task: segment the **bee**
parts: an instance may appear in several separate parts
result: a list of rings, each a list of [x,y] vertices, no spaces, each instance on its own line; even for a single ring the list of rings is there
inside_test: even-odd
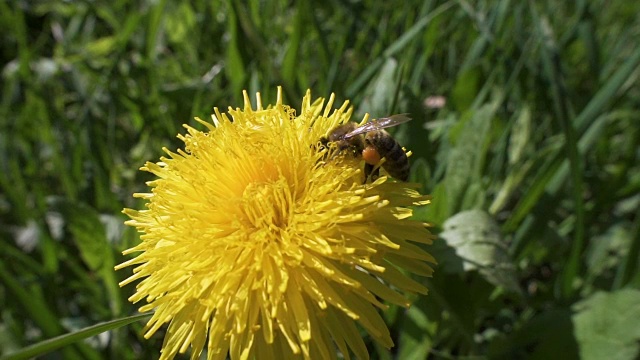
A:
[[[391,177],[403,181],[408,181],[410,167],[407,155],[395,139],[384,129],[402,124],[411,120],[406,114],[397,114],[370,121],[360,126],[352,121],[332,129],[327,136],[320,139],[320,144],[327,149],[330,143],[334,143],[338,153],[357,159],[365,160],[365,183],[369,177],[377,177],[377,166],[384,157],[385,161],[382,166]]]

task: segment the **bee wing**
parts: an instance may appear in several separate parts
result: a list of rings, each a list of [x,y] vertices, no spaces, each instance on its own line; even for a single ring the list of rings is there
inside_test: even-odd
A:
[[[376,130],[392,127],[409,121],[413,118],[408,117],[407,114],[396,114],[388,117],[384,117],[373,120],[368,122],[348,133],[343,138],[347,139],[357,135]]]

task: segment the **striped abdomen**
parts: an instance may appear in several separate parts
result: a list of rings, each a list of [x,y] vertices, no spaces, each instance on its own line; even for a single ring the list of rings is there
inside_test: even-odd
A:
[[[409,177],[410,167],[408,157],[402,148],[395,139],[384,130],[378,130],[367,133],[365,140],[367,145],[373,146],[379,153],[381,158],[386,158],[383,167],[390,176],[402,181],[407,181]]]

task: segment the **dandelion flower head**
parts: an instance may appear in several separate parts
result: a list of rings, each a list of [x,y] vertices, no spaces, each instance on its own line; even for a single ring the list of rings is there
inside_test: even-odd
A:
[[[145,210],[123,210],[132,219],[126,222],[141,231],[141,243],[124,253],[138,255],[116,267],[134,266],[133,274],[121,286],[140,279],[130,300],[135,303],[145,300],[139,311],[155,310],[147,325],[145,337],[150,337],[168,322],[160,359],[169,359],[191,348],[191,358],[198,359],[206,347],[208,359],[268,359],[309,358],[336,359],[339,352],[345,358],[369,358],[360,330],[364,331],[386,348],[394,345],[379,311],[391,304],[409,306],[407,295],[426,292],[426,288],[406,273],[430,276],[433,259],[419,244],[431,244],[432,238],[423,222],[412,220],[412,207],[428,204],[429,198],[415,191],[417,185],[393,180],[384,175],[372,182],[364,183],[360,161],[330,153],[333,149],[318,147],[319,139],[337,126],[350,120],[352,111],[347,102],[335,110],[333,94],[325,106],[323,98],[312,101],[310,91],[304,96],[300,113],[283,103],[279,87],[276,105],[263,108],[259,93],[254,109],[245,91],[243,108],[229,109],[226,115],[215,109],[212,124],[198,119],[207,132],[185,125],[187,133],[178,137],[184,142],[184,150],[170,151],[156,163],[147,162],[142,169],[158,176],[149,185],[152,192],[133,195],[146,200]]]

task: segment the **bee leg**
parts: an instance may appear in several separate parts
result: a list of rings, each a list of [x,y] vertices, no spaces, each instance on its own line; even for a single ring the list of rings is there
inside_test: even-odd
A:
[[[328,157],[329,141],[326,137],[323,137],[319,139],[319,141],[315,144],[311,144],[311,148],[317,152],[326,151],[323,155],[320,160],[322,161],[326,161]]]
[[[372,182],[376,180],[379,176],[379,166],[372,165],[368,163],[365,163],[364,170],[364,182],[362,183]]]

